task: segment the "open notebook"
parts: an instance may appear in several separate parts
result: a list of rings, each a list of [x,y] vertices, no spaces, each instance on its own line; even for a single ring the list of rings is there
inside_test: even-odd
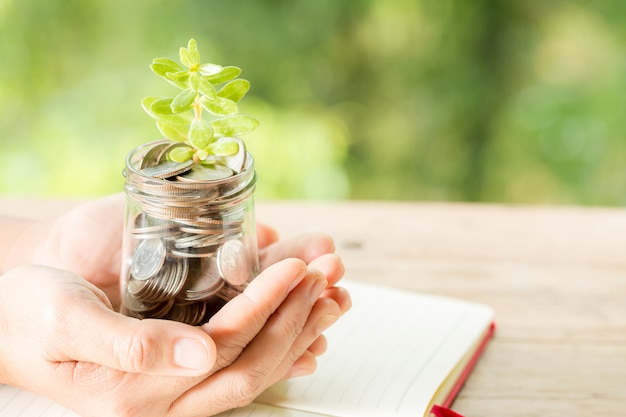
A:
[[[342,285],[350,290],[353,300],[353,309],[326,332],[329,343],[328,351],[318,359],[318,371],[313,375],[294,379],[276,384],[264,393],[250,406],[223,413],[219,417],[305,417],[430,416],[434,406],[449,407],[493,332],[493,311],[486,306],[453,299],[407,292],[342,280]],[[30,393],[6,386],[0,386],[0,417],[77,417],[73,413]],[[437,407],[436,415],[445,415],[442,408]]]

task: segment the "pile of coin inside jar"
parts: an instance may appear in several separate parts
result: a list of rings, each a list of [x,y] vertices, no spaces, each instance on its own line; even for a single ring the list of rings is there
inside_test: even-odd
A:
[[[256,179],[252,159],[240,140],[238,154],[228,159],[225,165],[204,166],[190,161],[180,163],[169,160],[169,151],[182,144],[168,141],[158,141],[138,148],[128,156],[125,173],[126,178],[127,212],[124,241],[124,262],[122,270],[122,312],[132,317],[170,319],[194,325],[203,324],[227,302],[243,291],[249,282],[259,271],[253,208],[253,193]]]

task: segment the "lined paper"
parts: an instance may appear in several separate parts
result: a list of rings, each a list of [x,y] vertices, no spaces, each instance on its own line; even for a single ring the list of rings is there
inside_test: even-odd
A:
[[[22,390],[15,387],[4,385],[0,385],[0,416],[5,417],[81,417],[76,414],[45,398],[28,391]]]
[[[278,404],[284,407],[317,412],[338,417],[389,416],[413,416],[425,414],[430,402],[442,383],[482,335],[493,319],[493,311],[487,307],[452,299],[410,293],[352,282],[342,283],[353,296],[353,309],[326,333],[329,343],[328,351],[318,359],[318,371],[313,375],[280,383],[263,394],[257,401],[267,404]]]
[[[326,416],[319,414],[300,411],[272,406],[267,406],[262,404],[254,403],[251,405],[219,414],[217,417],[334,417],[332,416]]]

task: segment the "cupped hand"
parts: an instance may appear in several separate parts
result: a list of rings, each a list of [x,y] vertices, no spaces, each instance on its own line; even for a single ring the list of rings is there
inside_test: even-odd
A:
[[[324,349],[320,333],[349,307],[349,296],[340,290],[334,296],[321,296],[328,291],[329,281],[324,273],[307,267],[305,261],[289,258],[270,265],[238,296],[219,312],[202,328],[164,320],[137,320],[113,312],[104,292],[74,273],[42,266],[26,266],[12,270],[0,277],[0,323],[3,336],[0,340],[0,381],[23,387],[49,397],[85,416],[150,416],[187,417],[212,415],[224,410],[249,403],[263,390],[281,378],[313,372],[316,356]]]
[[[29,255],[28,263],[40,264],[74,272],[103,290],[115,308],[119,307],[120,298],[119,277],[122,258],[122,240],[125,206],[125,198],[121,192],[107,197],[94,200],[76,207],[58,219],[46,223],[33,225],[26,233],[26,239],[20,239],[24,248],[20,251]],[[328,276],[329,287],[334,286],[344,273],[342,261],[334,253],[335,249],[333,239],[326,234],[306,234],[280,241],[275,230],[263,224],[257,224],[257,233],[261,271],[280,260],[288,258],[299,258],[311,267],[319,269]]]

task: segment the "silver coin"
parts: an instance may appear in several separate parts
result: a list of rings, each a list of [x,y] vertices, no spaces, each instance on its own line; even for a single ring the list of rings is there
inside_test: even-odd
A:
[[[224,284],[217,266],[216,258],[203,258],[194,260],[190,265],[189,270],[189,274],[187,284],[185,290],[178,295],[186,300],[204,300],[218,292]]]
[[[218,252],[218,267],[222,277],[229,283],[236,286],[243,285],[251,279],[251,275],[250,271],[251,267],[250,263],[248,259],[245,247],[241,241],[237,239],[232,239],[225,242],[220,248]]]
[[[156,275],[160,270],[165,262],[166,252],[165,246],[162,240],[153,238],[154,239],[149,239],[143,240],[138,244],[132,257],[131,270],[132,276],[138,280],[146,280]]]
[[[203,323],[207,310],[207,304],[204,302],[193,302],[195,303],[183,304],[175,304],[164,318],[177,321],[191,325],[198,325]]]
[[[164,150],[165,150],[171,145],[167,143],[158,143],[149,149],[144,156],[141,162],[140,169],[142,169],[153,166],[157,165]]]
[[[183,142],[170,142],[172,143],[168,143],[166,148],[164,148],[162,152],[159,156],[158,163],[160,164],[171,160],[169,158],[170,153],[173,149],[181,147],[185,147],[190,149],[194,149],[191,146]]]
[[[192,248],[201,248],[213,246],[218,246],[224,238],[225,234],[212,234],[208,235],[202,234],[198,234],[196,235],[189,235],[176,240],[174,243],[175,248],[179,249]]]
[[[201,258],[214,257],[216,253],[214,248],[205,248],[201,250],[180,249],[182,250],[171,249],[170,254],[172,257],[192,259],[190,258]]]
[[[176,176],[178,181],[187,182],[202,182],[219,180],[233,176],[233,171],[228,167],[220,165],[214,165],[206,166],[199,164],[195,164],[192,168],[181,175]]]
[[[159,238],[165,238],[170,237],[179,233],[178,225],[172,222],[173,223],[166,223],[152,226],[136,227],[131,230],[131,234],[136,238],[142,239]]]
[[[190,170],[193,164],[193,160],[188,160],[190,161],[182,162],[166,161],[162,162],[157,165],[151,166],[141,169],[141,173],[152,178],[165,179],[178,176]]]
[[[230,199],[235,195],[245,192],[252,192],[254,189],[254,185],[256,182],[256,172],[253,177],[245,181],[227,181],[219,184],[219,195],[216,200],[226,200]],[[235,177],[236,177],[241,174],[236,174]],[[246,157],[249,157],[248,153]]]
[[[174,260],[177,265],[176,274],[171,281],[171,284],[168,288],[168,296],[172,298],[176,297],[181,291],[184,287],[188,278],[189,270],[189,265],[187,259],[182,258]]]
[[[187,275],[187,260],[178,258],[166,263],[166,268],[163,269],[162,273],[152,280],[151,284],[150,301],[165,301],[175,297],[184,286]]]
[[[152,309],[146,317],[155,318],[162,318],[166,316],[174,305],[176,300],[171,299],[158,304],[153,310]]]
[[[136,313],[141,313],[149,311],[155,308],[155,303],[150,303],[142,301],[136,297],[129,291],[125,291],[123,295],[123,305],[128,309]]]
[[[226,158],[226,165],[236,173],[240,173],[244,168],[246,164],[246,157],[247,153],[245,145],[243,141],[239,138],[227,138],[231,140],[235,140],[238,144],[238,152],[234,155],[230,156]]]

